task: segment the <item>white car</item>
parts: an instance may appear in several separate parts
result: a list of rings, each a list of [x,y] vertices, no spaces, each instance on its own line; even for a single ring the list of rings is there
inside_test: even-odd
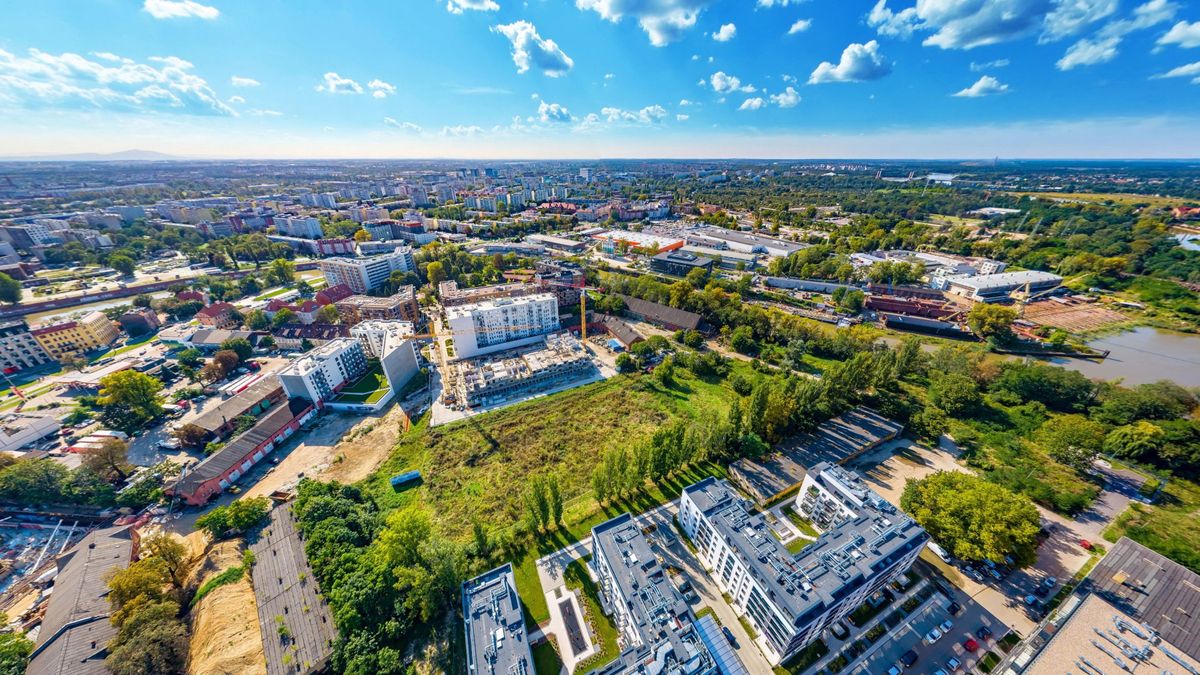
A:
[[[939,627],[942,633],[947,634],[949,633],[953,626],[953,622],[948,619],[942,623]]]
[[[943,634],[940,629],[935,627],[928,632],[924,637],[924,639],[927,643],[932,644],[936,642],[941,638]]]

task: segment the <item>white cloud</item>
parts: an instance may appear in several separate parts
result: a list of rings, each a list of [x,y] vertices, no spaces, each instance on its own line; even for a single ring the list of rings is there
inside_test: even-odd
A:
[[[720,93],[729,93],[737,91],[748,93],[753,93],[756,89],[750,84],[743,85],[737,76],[728,75],[722,71],[718,71],[711,76],[709,83],[715,92]],[[702,79],[701,84],[705,83]]]
[[[362,94],[364,90],[362,86],[354,80],[349,78],[344,78],[335,72],[327,72],[323,78],[323,83],[315,87],[315,91],[336,94]]]
[[[759,97],[747,98],[739,107],[738,110],[759,110],[765,106],[765,102],[763,98]]]
[[[501,7],[493,0],[447,0],[446,10],[453,14],[462,14],[464,10],[483,11],[497,11]]]
[[[810,28],[812,23],[811,19],[799,19],[791,25],[787,33],[788,35],[792,35],[806,31]]]
[[[196,18],[208,20],[213,20],[219,17],[220,12],[217,8],[199,3],[192,0],[144,0],[143,9],[153,17],[157,19],[188,18]]]
[[[541,37],[533,23],[521,20],[510,24],[492,26],[491,31],[500,33],[509,40],[512,46],[512,57],[519,73],[526,73],[532,65],[549,77],[559,77],[568,73],[573,66],[573,60],[563,52],[553,40]]]
[[[616,75],[613,73],[607,73],[603,76],[605,81],[610,81],[614,79],[615,79]]]
[[[52,54],[31,48],[25,58],[0,49],[0,103],[33,108],[48,106],[84,109],[106,109],[126,112],[167,111],[198,115],[236,115],[235,111],[222,102],[204,79],[192,72],[193,64],[177,57],[150,57],[145,64],[121,57],[96,61],[75,53]]]
[[[779,94],[774,94],[770,96],[770,100],[781,108],[792,108],[796,106],[801,102],[801,98],[796,90],[792,87],[788,86],[785,91]]]
[[[582,10],[593,10],[604,19],[617,24],[625,15],[634,18],[649,38],[652,45],[661,47],[679,39],[683,33],[694,26],[701,11],[710,4],[712,0],[575,0],[576,7]]]
[[[690,117],[690,115],[681,113],[677,114],[676,115],[676,120],[679,121],[687,121]]]
[[[416,133],[420,133],[424,130],[420,126],[410,122],[401,122],[391,117],[384,117],[383,121],[385,125],[391,127],[404,131]]]
[[[788,82],[793,83],[797,82],[797,78],[795,76],[788,74],[781,74],[781,78],[784,82]]]
[[[395,94],[397,90],[395,86],[381,80],[376,79],[369,82],[367,86],[372,92],[372,97],[382,99],[390,95]]]
[[[836,82],[860,82],[880,79],[891,73],[891,64],[879,50],[877,41],[872,40],[865,44],[852,43],[845,48],[838,64],[823,62],[811,73],[808,84],[816,84]]]
[[[283,113],[278,111],[267,109],[252,109],[248,112],[252,115],[257,116],[275,117],[279,117],[283,115]]]
[[[695,104],[691,101],[687,99],[681,99],[679,103],[679,106],[683,107],[687,107]]]
[[[1159,38],[1156,43],[1158,46],[1177,45],[1184,48],[1193,48],[1200,47],[1200,20],[1190,24],[1186,21],[1180,21],[1173,26],[1170,30]]]
[[[260,86],[260,82],[252,78],[239,76],[231,76],[231,86],[242,88]]]
[[[1165,73],[1154,75],[1152,79],[1179,78],[1184,77],[1192,78],[1191,84],[1200,84],[1200,61],[1196,62],[1177,67]]]
[[[1107,37],[1094,39],[1081,39],[1068,48],[1067,52],[1056,63],[1056,68],[1065,71],[1081,66],[1093,65],[1110,61],[1115,58],[1118,52],[1117,48],[1121,41],[1121,37]]]
[[[880,35],[905,39],[911,37],[917,25],[917,8],[913,7],[905,9],[895,13],[885,5],[888,0],[878,0],[867,16],[867,24],[876,29]]]
[[[1077,34],[1090,25],[1114,13],[1118,6],[1117,0],[1060,0],[1057,6],[1045,17],[1043,30],[1039,38],[1039,42],[1049,42]]]
[[[757,0],[757,6],[762,8],[785,7],[792,5],[798,5],[808,0]]]
[[[543,100],[538,107],[538,119],[543,123],[569,122],[574,119],[567,108],[557,103],[548,103]]]
[[[238,95],[234,95],[229,98],[228,101],[231,104],[241,104],[246,102],[245,98]]]
[[[605,107],[601,109],[599,117],[610,123],[623,123],[645,125],[650,125],[660,122],[666,118],[668,113],[661,105],[655,105],[647,106],[637,111],[631,111],[613,107]],[[600,120],[595,114],[590,114],[585,120],[585,124],[594,124]]]
[[[736,25],[733,23],[722,24],[719,30],[712,34],[712,39],[719,42],[727,42],[731,40],[735,37],[737,32]]]
[[[484,128],[474,125],[469,126],[463,125],[457,125],[455,126],[444,126],[441,131],[441,135],[445,136],[460,137],[465,137],[476,136],[484,132]]]
[[[972,61],[969,67],[972,72],[980,72],[1005,67],[1011,64],[1009,59],[998,59],[991,61],[983,62],[979,63]]]
[[[984,75],[972,85],[953,94],[954,97],[975,98],[1006,93],[1010,87],[989,75]]]

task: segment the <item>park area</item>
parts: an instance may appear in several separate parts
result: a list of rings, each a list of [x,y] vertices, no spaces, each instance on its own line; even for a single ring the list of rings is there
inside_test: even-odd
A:
[[[371,361],[367,371],[357,380],[343,388],[334,402],[338,403],[361,404],[372,404],[377,402],[387,394],[390,386],[378,361]]]

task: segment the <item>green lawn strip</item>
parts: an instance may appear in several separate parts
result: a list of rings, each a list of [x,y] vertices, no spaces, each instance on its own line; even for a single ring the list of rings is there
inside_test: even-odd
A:
[[[808,536],[815,537],[819,536],[819,533],[809,520],[803,517],[792,508],[788,507],[783,510],[790,521],[804,534]]]
[[[208,594],[217,588],[221,586],[237,582],[243,577],[245,570],[244,566],[238,565],[227,569],[212,577],[202,584],[193,597],[188,608],[194,607]]]
[[[139,338],[135,341],[131,340],[122,346],[111,350],[91,360],[92,363],[107,358],[119,355],[133,350],[151,343],[158,340],[157,334],[148,334]]]
[[[576,665],[576,672],[587,672],[594,667],[610,662],[618,655],[618,631],[611,618],[602,613],[598,590],[584,566],[591,556],[586,556],[569,564],[563,572],[563,578],[568,588],[575,591],[583,606],[586,622],[590,629],[592,639],[598,650],[594,654]]]
[[[1125,536],[1200,573],[1200,520],[1194,516],[1200,505],[1200,486],[1190,481],[1175,476],[1166,486],[1160,496],[1159,504],[1151,505],[1134,502],[1104,530],[1103,536],[1107,541],[1114,542]]]
[[[532,647],[532,652],[534,664],[534,671],[536,675],[560,675],[563,665],[558,653],[551,641],[548,640]]]
[[[829,653],[829,648],[822,640],[815,640],[789,661],[773,668],[775,675],[799,675],[808,671],[809,667]]]

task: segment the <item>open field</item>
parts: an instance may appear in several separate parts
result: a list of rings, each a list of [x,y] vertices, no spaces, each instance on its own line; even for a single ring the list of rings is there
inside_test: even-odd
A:
[[[1165,207],[1176,206],[1186,203],[1184,199],[1152,195],[1148,195],[1121,193],[1081,193],[1037,192],[1015,192],[1014,195],[1035,197],[1051,200],[1088,202],[1093,203],[1102,203],[1111,202],[1119,204],[1148,204],[1153,207]]]
[[[1105,539],[1114,543],[1124,535],[1196,571],[1200,572],[1200,520],[1195,517],[1200,506],[1200,486],[1181,478],[1172,478],[1162,492],[1159,503],[1153,506],[1134,501],[1103,533]]]

